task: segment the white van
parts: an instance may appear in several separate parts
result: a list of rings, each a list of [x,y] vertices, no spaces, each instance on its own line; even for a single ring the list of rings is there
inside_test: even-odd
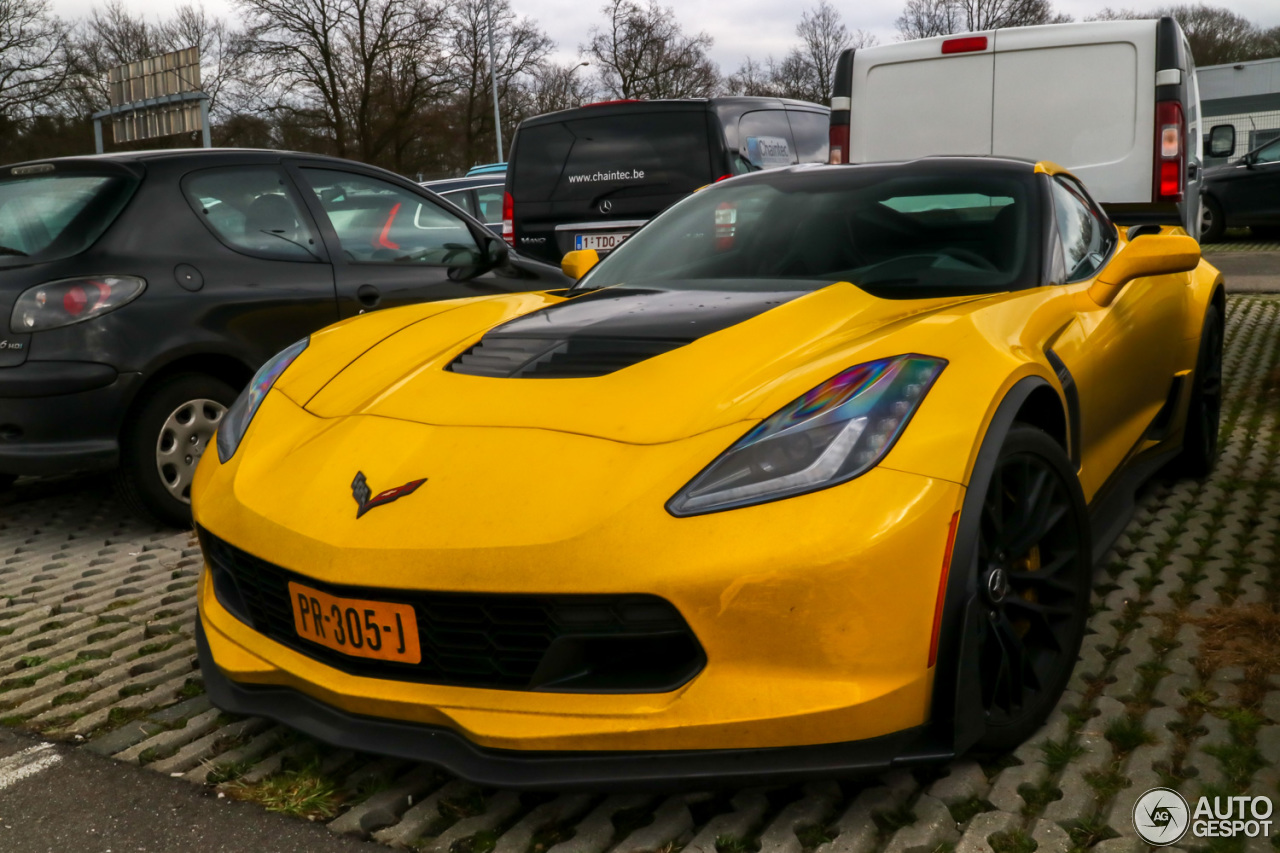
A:
[[[887,161],[946,154],[999,155],[1056,162],[1076,173],[1117,223],[1181,224],[1193,236],[1198,236],[1201,168],[1199,97],[1193,60],[1182,29],[1171,17],[1155,20],[1091,22],[1002,29],[845,50],[838,62],[831,105],[830,162]]]

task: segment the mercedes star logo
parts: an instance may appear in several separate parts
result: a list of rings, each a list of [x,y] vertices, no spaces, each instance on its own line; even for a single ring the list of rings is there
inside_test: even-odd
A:
[[[612,208],[612,202],[609,200],[605,200],[600,202],[598,208],[601,213],[607,214],[611,212]]]

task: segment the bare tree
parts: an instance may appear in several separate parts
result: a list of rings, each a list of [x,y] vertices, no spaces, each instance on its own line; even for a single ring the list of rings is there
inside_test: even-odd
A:
[[[581,49],[597,69],[598,86],[612,98],[673,98],[710,96],[718,88],[720,80],[718,68],[706,53],[714,42],[707,32],[686,35],[676,20],[674,10],[660,6],[657,0],[650,0],[646,6],[635,0],[610,0],[602,9],[606,17],[606,26],[591,29],[591,41]]]
[[[1266,32],[1246,18],[1224,7],[1216,7],[1202,3],[1168,6],[1140,12],[1124,9],[1117,10],[1105,8],[1089,20],[1145,19],[1170,16],[1176,19],[1183,28],[1197,65],[1226,64],[1276,56],[1280,47],[1280,26]]]
[[[409,143],[411,119],[444,90],[448,70],[442,50],[443,12],[425,0],[240,0],[239,5],[247,23],[246,55],[252,62],[250,81],[258,92],[259,107],[276,113],[291,125],[321,131],[331,140],[334,153],[371,162],[385,162],[394,167]]]
[[[523,118],[580,106],[594,97],[591,82],[582,62],[561,64],[546,60],[532,73],[521,90],[522,99],[513,110],[513,117]]]
[[[11,118],[42,111],[48,102],[63,86],[69,74],[68,53],[69,38],[65,25],[50,12],[48,0],[0,0],[0,116]]]
[[[447,23],[457,91],[456,100],[461,113],[461,166],[468,166],[491,159],[494,149],[492,85],[489,64],[488,0],[455,0],[450,7]],[[499,99],[504,119],[511,118],[520,98],[517,92],[523,82],[542,67],[553,46],[551,39],[529,18],[516,18],[508,0],[493,0],[492,15],[496,79]],[[510,139],[511,124],[504,127],[505,138]]]
[[[1068,22],[1072,20],[1068,15],[1055,12],[1049,0],[908,0],[902,14],[896,21],[900,36],[904,39],[922,38],[961,32],[973,32],[1002,28]]]
[[[171,18],[159,24],[156,31],[158,41],[165,52],[192,47],[199,47],[201,59],[201,90],[210,96],[210,111],[216,116],[221,111],[229,91],[239,79],[245,69],[247,44],[243,33],[230,27],[224,20],[208,14],[202,6],[187,4],[178,7]],[[237,98],[237,102],[244,101],[242,96]]]
[[[732,94],[757,95],[794,98],[827,104],[833,86],[835,66],[844,49],[870,46],[877,43],[875,36],[860,30],[849,31],[836,8],[826,0],[822,0],[817,6],[803,12],[795,31],[801,42],[779,62],[771,56],[761,63],[748,56],[741,67],[726,80],[725,89]]]

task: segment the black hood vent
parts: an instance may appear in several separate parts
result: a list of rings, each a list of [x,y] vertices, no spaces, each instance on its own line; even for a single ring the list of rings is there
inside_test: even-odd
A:
[[[488,336],[459,356],[448,368],[453,372],[471,375],[506,378],[576,378],[597,377],[614,372],[687,344],[687,340],[659,339],[620,339],[579,337],[566,339],[524,338]]]
[[[500,378],[586,378],[606,375],[670,351],[748,319],[798,296],[800,292],[758,292],[611,288],[586,294],[515,319],[491,330],[482,339],[452,362],[447,369],[455,373]]]

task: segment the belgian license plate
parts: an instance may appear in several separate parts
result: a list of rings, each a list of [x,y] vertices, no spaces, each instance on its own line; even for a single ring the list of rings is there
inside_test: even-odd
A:
[[[297,634],[303,638],[351,656],[415,664],[422,660],[414,609],[408,605],[339,597],[290,581],[288,586]]]
[[[599,252],[607,252],[616,248],[630,235],[626,233],[602,233],[598,234],[576,234],[575,250],[593,249]]]

